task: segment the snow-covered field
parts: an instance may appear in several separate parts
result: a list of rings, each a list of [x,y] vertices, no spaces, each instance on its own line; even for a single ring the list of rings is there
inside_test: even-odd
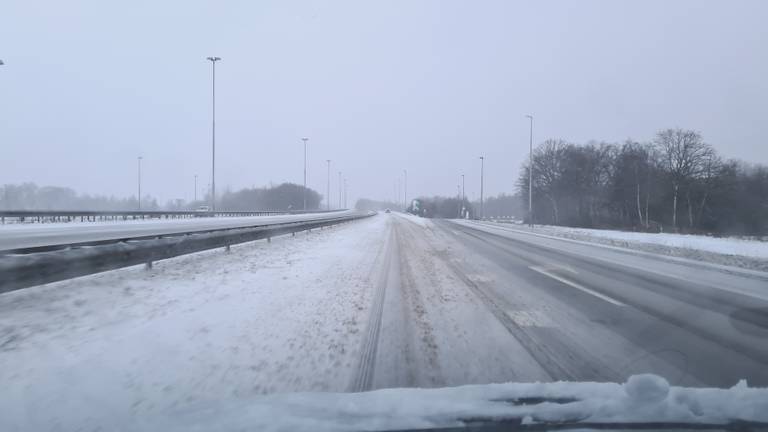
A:
[[[133,267],[0,295],[0,431],[42,430],[53,424],[66,425],[65,431],[81,426],[87,430],[99,423],[88,423],[93,414],[118,425],[194,403],[198,399],[214,400],[277,392],[306,391],[345,391],[359,354],[360,338],[369,314],[369,274],[383,241],[383,218],[374,218],[326,229],[232,247],[231,253],[215,250],[159,262],[151,271]]]
[[[610,230],[604,230],[577,228],[543,225],[536,225],[532,231],[527,225],[503,223],[482,222],[500,226],[510,229],[526,232],[592,242],[652,252],[701,260],[721,264],[731,265],[760,270],[768,270],[768,241],[752,240],[728,237],[713,237],[698,235],[690,235],[663,233],[645,233]]]

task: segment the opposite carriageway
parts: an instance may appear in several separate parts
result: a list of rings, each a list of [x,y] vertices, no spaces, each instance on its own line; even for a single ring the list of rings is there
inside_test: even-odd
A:
[[[373,213],[343,210],[330,212],[272,216],[225,218],[209,218],[180,221],[156,221],[151,223],[57,224],[53,227],[42,225],[14,227],[0,232],[0,293],[85,275],[140,264],[150,265],[155,261],[221,247],[228,249],[231,245],[293,233],[336,225],[371,216]]]

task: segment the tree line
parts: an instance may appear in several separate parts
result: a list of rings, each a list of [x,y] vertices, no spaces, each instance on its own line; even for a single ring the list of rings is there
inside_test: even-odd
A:
[[[533,219],[535,223],[587,227],[611,227],[647,231],[763,235],[768,234],[768,168],[735,160],[725,160],[696,131],[680,129],[666,129],[658,132],[652,142],[644,143],[628,140],[622,144],[600,143],[575,144],[559,139],[548,139],[535,148],[533,154]],[[523,208],[527,214],[530,165],[525,162],[517,182],[519,200],[525,201]]]
[[[234,192],[226,191],[221,197],[217,208],[233,211],[272,210],[280,211],[289,210],[302,210],[304,205],[305,190],[302,185],[291,183],[283,183],[274,187],[246,188]],[[311,188],[306,188],[306,208],[310,210],[319,209],[323,196]]]
[[[103,211],[133,211],[138,209],[139,202],[135,196],[124,198],[109,196],[79,194],[71,188],[52,186],[38,186],[34,183],[6,184],[0,190],[0,210],[80,210]],[[243,211],[274,210],[303,210],[304,200],[304,187],[293,183],[283,183],[273,187],[247,188],[236,191],[225,190],[217,199],[216,210]],[[143,196],[141,202],[141,210],[169,210],[173,211],[192,210],[211,203],[210,195],[206,194],[201,201],[187,201],[180,199],[170,200],[163,206],[159,205],[156,199],[148,195]],[[306,193],[307,209],[319,209],[323,196],[308,187]]]
[[[120,198],[111,196],[79,194],[72,188],[52,186],[39,186],[33,183],[24,183],[20,184],[5,184],[0,191],[0,209],[5,210],[81,210],[104,211],[129,211],[138,209],[138,201],[136,197]],[[141,206],[143,210],[159,210],[160,208],[155,198],[145,194],[142,198]]]

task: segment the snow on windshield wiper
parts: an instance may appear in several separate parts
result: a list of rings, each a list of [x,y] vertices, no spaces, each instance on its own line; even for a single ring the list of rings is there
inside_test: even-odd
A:
[[[222,421],[227,425],[226,430],[253,430],[372,431],[451,430],[464,431],[590,429],[641,430],[699,430],[768,431],[768,388],[749,388],[744,380],[730,389],[673,387],[659,376],[646,374],[631,376],[626,383],[557,382],[553,383],[514,383],[477,385],[432,389],[387,389],[357,393],[305,393],[268,395],[242,400],[201,402],[199,409],[190,408],[181,413],[173,413],[153,424],[164,430],[184,430],[183,425],[193,424],[200,430],[222,430]]]
[[[567,422],[527,423],[522,419],[480,420],[465,421],[464,426],[431,428],[425,429],[406,429],[390,430],[386,432],[486,432],[509,431],[531,432],[538,431],[594,430],[629,431],[639,430],[644,431],[702,431],[764,432],[768,430],[768,423],[764,422],[734,421],[724,424],[687,422]]]

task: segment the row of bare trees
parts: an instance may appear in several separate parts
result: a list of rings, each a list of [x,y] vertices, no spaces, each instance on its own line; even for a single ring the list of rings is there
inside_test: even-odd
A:
[[[139,204],[136,196],[121,198],[110,196],[79,194],[72,188],[52,186],[38,186],[33,183],[22,183],[20,184],[5,184],[0,187],[0,210],[81,210],[85,209],[98,211],[111,210],[119,211],[126,210],[136,210]],[[156,210],[160,209],[156,199],[148,195],[143,195],[141,205],[143,210]]]
[[[219,208],[234,211],[275,210],[302,210],[304,197],[306,193],[307,210],[319,209],[323,196],[311,188],[305,188],[301,185],[290,183],[283,183],[276,186],[247,188],[236,191],[225,191],[220,199]]]
[[[109,210],[118,211],[137,210],[138,202],[135,196],[124,198],[79,194],[71,188],[48,186],[39,187],[31,182],[17,185],[9,184],[0,187],[0,210]],[[217,209],[232,211],[278,210],[302,210],[305,190],[303,186],[291,183],[283,183],[276,186],[243,189],[236,191],[226,190],[217,198]],[[188,202],[182,199],[169,200],[163,208],[158,204],[156,199],[146,195],[142,197],[141,209],[146,210],[191,210],[204,205],[210,205],[210,194],[206,193],[201,200]],[[306,188],[307,209],[319,209],[323,196],[314,190]]]
[[[667,129],[658,132],[652,143],[641,143],[630,140],[622,144],[594,143],[579,145],[556,139],[547,140],[534,149],[533,166],[534,222],[589,227],[615,227],[649,231],[733,233],[765,235],[768,231],[768,169],[763,166],[751,166],[738,161],[724,161],[697,131],[679,129]],[[525,164],[518,180],[518,193],[527,198],[529,165]]]

